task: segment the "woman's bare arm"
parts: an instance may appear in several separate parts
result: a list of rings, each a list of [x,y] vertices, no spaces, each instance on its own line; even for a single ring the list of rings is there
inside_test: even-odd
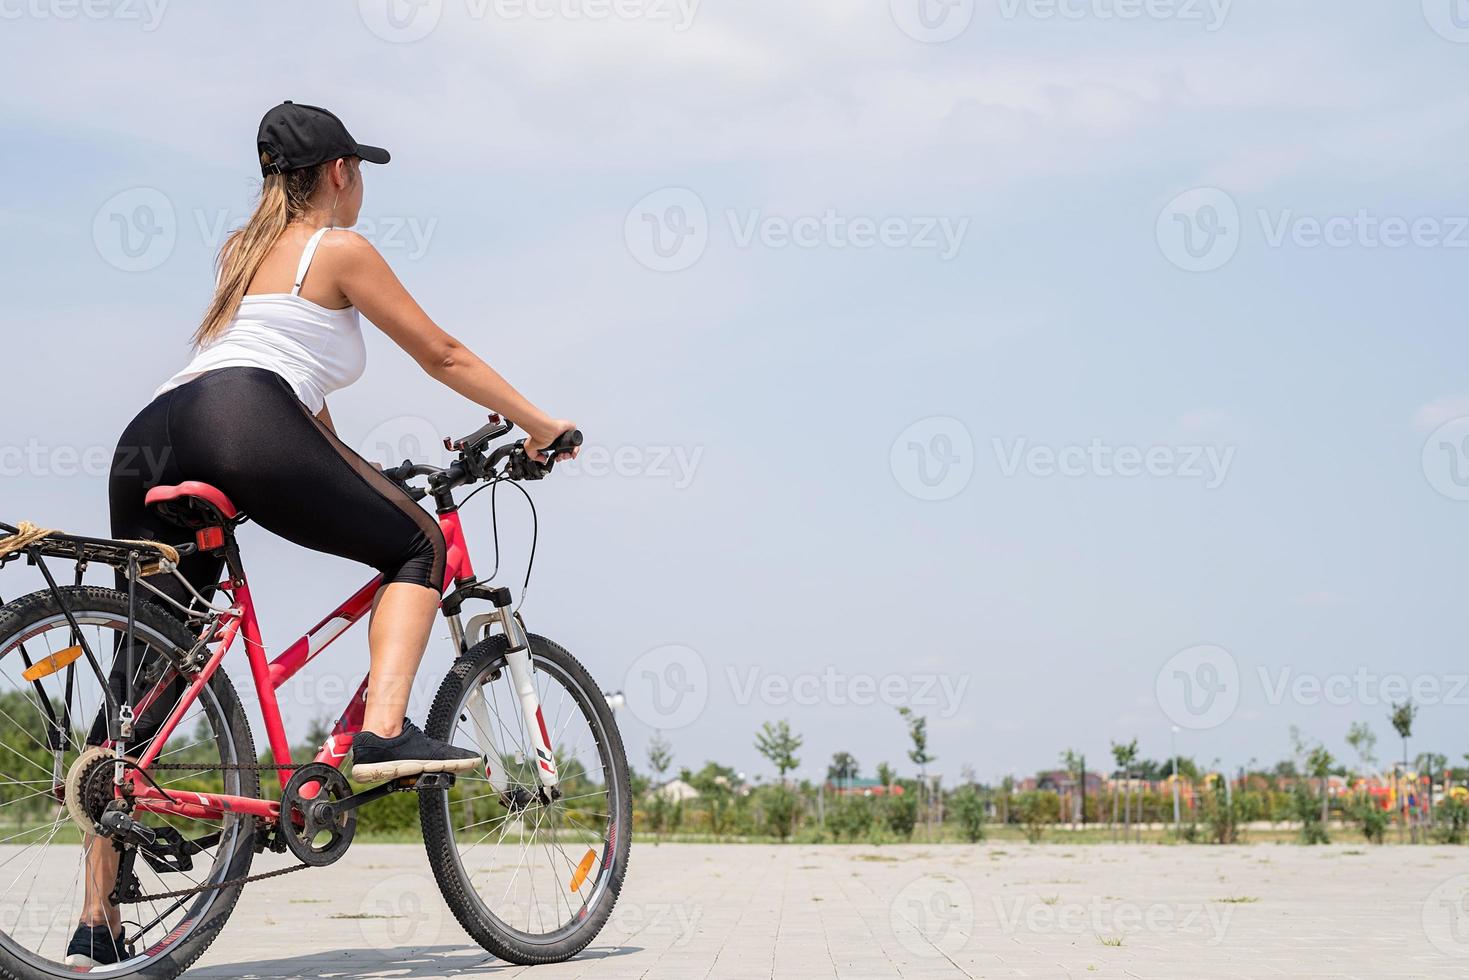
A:
[[[554,419],[534,405],[497,372],[437,324],[422,310],[375,248],[362,236],[348,232],[336,232],[331,253],[342,293],[357,309],[416,361],[427,374],[468,399],[508,419],[529,433],[528,449],[541,450],[562,433],[576,427],[568,420]]]
[[[328,407],[324,401],[321,411],[315,416],[334,434],[336,434],[335,426]]]

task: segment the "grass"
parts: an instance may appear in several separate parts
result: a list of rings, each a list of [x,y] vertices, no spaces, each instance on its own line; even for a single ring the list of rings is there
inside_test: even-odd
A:
[[[1098,936],[1100,943],[1105,946],[1112,947],[1121,947],[1123,944],[1123,937],[1106,937]]]
[[[364,913],[335,913],[328,917],[332,919],[351,920],[381,920],[403,918],[403,916],[399,915]]]
[[[1230,896],[1216,900],[1220,903],[1225,904],[1252,904],[1260,901],[1259,897],[1255,896]]]

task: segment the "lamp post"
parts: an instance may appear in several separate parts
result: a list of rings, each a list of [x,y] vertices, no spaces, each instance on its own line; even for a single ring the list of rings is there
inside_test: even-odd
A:
[[[1171,727],[1170,742],[1170,751],[1172,762],[1172,787],[1175,839],[1180,831],[1181,816],[1180,795],[1178,780],[1178,759],[1176,747],[1176,737],[1180,728],[1176,725]]]

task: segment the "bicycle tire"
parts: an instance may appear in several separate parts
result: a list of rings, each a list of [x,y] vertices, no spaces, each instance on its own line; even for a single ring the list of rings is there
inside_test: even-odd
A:
[[[240,886],[201,893],[199,917],[187,919],[188,931],[132,969],[106,968],[106,976],[144,980],[174,980],[202,956],[221,931],[238,902]],[[0,651],[6,650],[20,638],[65,614],[55,594],[47,589],[17,599],[0,608]],[[216,671],[207,685],[226,731],[215,733],[232,748],[234,761],[254,762],[256,755],[248,721],[230,679],[223,670]],[[163,652],[175,660],[192,647],[196,638],[179,618],[157,603],[139,599],[134,608],[136,626],[167,642]],[[80,621],[99,616],[126,620],[129,599],[123,592],[94,586],[69,586],[58,589],[70,613]],[[58,980],[79,975],[77,969],[47,960],[40,966],[36,957],[22,957],[12,950],[9,935],[0,934],[0,976],[8,980]],[[236,815],[240,822],[231,837],[230,853],[217,856],[214,866],[225,865],[220,881],[246,876],[254,858],[255,817]],[[259,797],[258,772],[240,771],[242,795]],[[167,943],[179,927],[154,946]]]
[[[533,662],[547,663],[574,680],[581,693],[576,699],[584,715],[590,709],[605,740],[617,793],[617,810],[612,819],[611,864],[605,897],[591,909],[573,934],[551,943],[526,942],[507,932],[481,906],[455,855],[456,844],[445,791],[421,793],[420,809],[423,837],[431,866],[444,900],[460,924],[480,946],[502,959],[522,966],[566,961],[591,943],[610,917],[621,890],[629,860],[632,819],[631,788],[623,744],[609,705],[586,668],[563,648],[542,636],[528,635]],[[499,634],[481,642],[455,661],[439,688],[425,730],[430,737],[449,741],[470,683],[498,667],[503,667],[508,644]]]

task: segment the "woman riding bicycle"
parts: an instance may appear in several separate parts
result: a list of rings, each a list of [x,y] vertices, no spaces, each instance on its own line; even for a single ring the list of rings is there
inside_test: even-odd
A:
[[[405,717],[413,678],[423,657],[445,582],[446,546],[436,521],[399,486],[343,443],[334,430],[325,397],[360,378],[366,361],[359,311],[439,382],[527,431],[526,451],[539,462],[556,438],[576,427],[539,409],[422,311],[369,241],[348,229],[358,220],[363,198],[362,162],[387,164],[387,150],[357,143],[334,113],[286,101],[264,115],[257,143],[264,181],[258,205],[245,227],[231,234],[220,251],[216,292],[194,337],[194,360],[165,383],[122,434],[109,485],[112,534],[123,539],[167,540],[178,532],[143,502],[151,487],[193,481],[213,485],[261,526],[298,545],[362,562],[383,574],[369,626],[370,673],[362,732],[353,738],[353,779],[372,782],[430,771],[461,772],[477,768],[480,756],[426,736]],[[122,943],[120,910],[107,900],[116,876],[117,853],[110,847],[88,847],[85,909],[68,950],[68,966],[117,963]],[[183,558],[178,568],[193,587],[207,597],[221,578],[222,557],[201,551]],[[149,582],[181,603],[190,599],[184,586],[166,574]],[[135,745],[146,741],[151,720],[140,717]],[[144,473],[138,460],[158,462]],[[90,741],[106,738],[99,725]]]

